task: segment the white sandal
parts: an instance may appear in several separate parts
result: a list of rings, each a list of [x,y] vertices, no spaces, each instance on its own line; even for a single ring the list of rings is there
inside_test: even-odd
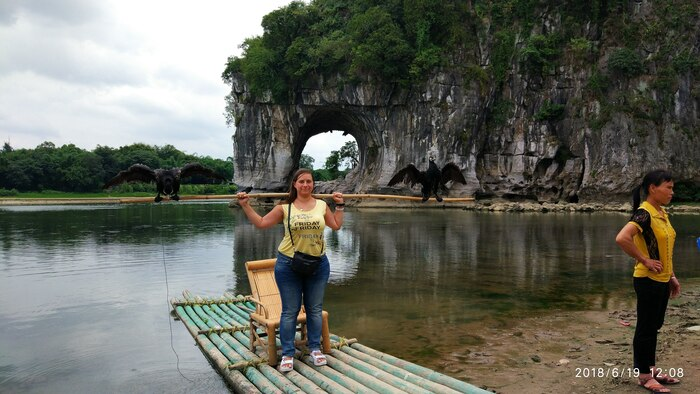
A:
[[[327,365],[327,360],[324,354],[319,350],[315,350],[310,353],[311,357],[315,366],[322,366]]]
[[[293,362],[294,358],[290,356],[283,356],[278,369],[279,369],[280,372],[288,372],[293,370]]]

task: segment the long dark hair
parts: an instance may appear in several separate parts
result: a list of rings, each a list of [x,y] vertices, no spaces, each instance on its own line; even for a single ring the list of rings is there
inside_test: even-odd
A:
[[[281,202],[283,204],[288,204],[294,202],[297,197],[297,191],[294,184],[302,174],[310,174],[313,181],[313,175],[312,170],[304,168],[299,168],[294,174],[291,181],[289,188],[288,195],[287,199]]]
[[[660,186],[664,182],[672,181],[673,179],[671,173],[665,170],[661,169],[656,169],[646,174],[643,179],[641,185],[637,186],[633,191],[633,212],[637,210],[641,202],[643,192],[646,197],[647,196],[651,185]]]

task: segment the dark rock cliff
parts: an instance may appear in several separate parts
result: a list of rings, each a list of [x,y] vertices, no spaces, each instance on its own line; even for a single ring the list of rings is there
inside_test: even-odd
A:
[[[598,50],[577,51],[568,46],[554,68],[535,70],[513,55],[504,82],[478,76],[479,70],[491,67],[495,40],[486,20],[473,54],[454,56],[455,66],[438,70],[424,83],[402,88],[369,79],[352,85],[339,78],[320,77],[296,90],[295,103],[286,106],[273,103],[270,97],[252,97],[242,76],[234,76],[227,109],[234,125],[234,182],[261,190],[284,190],[309,137],[332,130],[344,130],[357,140],[361,162],[340,188],[348,192],[401,192],[385,187],[394,172],[411,162],[424,169],[431,154],[439,164],[453,162],[461,168],[469,185],[452,185],[450,196],[470,195],[571,202],[626,198],[645,172],[660,167],[671,169],[678,181],[700,182],[700,89],[697,66],[700,45],[698,9],[689,28],[691,40],[683,47],[692,67],[677,71],[659,83],[663,70],[658,55],[669,51],[668,45],[645,41],[637,51],[644,54],[645,72],[608,78],[598,77],[615,74],[610,68],[610,57],[619,53],[620,45],[607,37],[605,28],[588,25],[580,34]],[[561,17],[544,11],[530,36],[550,34],[562,28]],[[630,18],[651,25],[657,22],[651,1],[637,1]],[[466,72],[459,58],[477,58],[477,71]],[[528,37],[515,36],[513,54],[526,46]]]

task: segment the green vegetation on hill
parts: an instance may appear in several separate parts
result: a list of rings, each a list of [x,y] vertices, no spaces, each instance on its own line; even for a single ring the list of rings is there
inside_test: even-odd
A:
[[[657,122],[669,108],[680,78],[691,74],[697,80],[700,75],[700,61],[693,46],[700,12],[693,2],[682,0],[665,0],[648,4],[649,14],[642,17],[635,13],[640,4],[626,0],[556,1],[527,0],[312,0],[308,3],[295,1],[266,15],[262,21],[263,35],[247,38],[242,44],[243,56],[230,58],[222,75],[224,82],[231,83],[235,74],[243,75],[254,97],[261,97],[269,93],[274,101],[281,104],[293,102],[296,90],[321,75],[337,77],[336,83],[355,83],[364,81],[405,86],[424,81],[438,68],[461,70],[467,79],[477,81],[482,87],[490,85],[498,87],[507,81],[514,65],[519,64],[528,78],[546,78],[565,62],[588,72],[590,94],[602,103],[601,116],[590,124],[594,129],[605,123],[612,112],[623,112]],[[649,74],[651,86],[659,96],[652,102],[641,94],[625,87],[630,78]],[[552,107],[537,116],[548,120],[559,117],[559,109]],[[488,62],[483,65],[483,56],[488,56]]]

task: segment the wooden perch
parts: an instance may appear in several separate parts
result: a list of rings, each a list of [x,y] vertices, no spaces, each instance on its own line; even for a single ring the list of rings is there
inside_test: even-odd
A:
[[[415,196],[389,195],[376,194],[343,194],[343,199],[383,199],[413,201],[421,201],[423,197]],[[180,195],[180,201],[187,200],[230,200],[239,198],[234,194],[229,195]],[[249,198],[268,199],[282,199],[287,197],[289,193],[253,193],[248,195]],[[141,203],[154,201],[152,197],[137,197],[135,198],[122,198],[118,201],[122,203]],[[453,198],[443,198],[443,202],[470,202],[475,200],[471,197],[457,197]],[[314,198],[325,199],[331,199],[333,194],[313,194]],[[436,202],[436,198],[431,198],[427,201]],[[165,196],[164,201],[169,199]]]

